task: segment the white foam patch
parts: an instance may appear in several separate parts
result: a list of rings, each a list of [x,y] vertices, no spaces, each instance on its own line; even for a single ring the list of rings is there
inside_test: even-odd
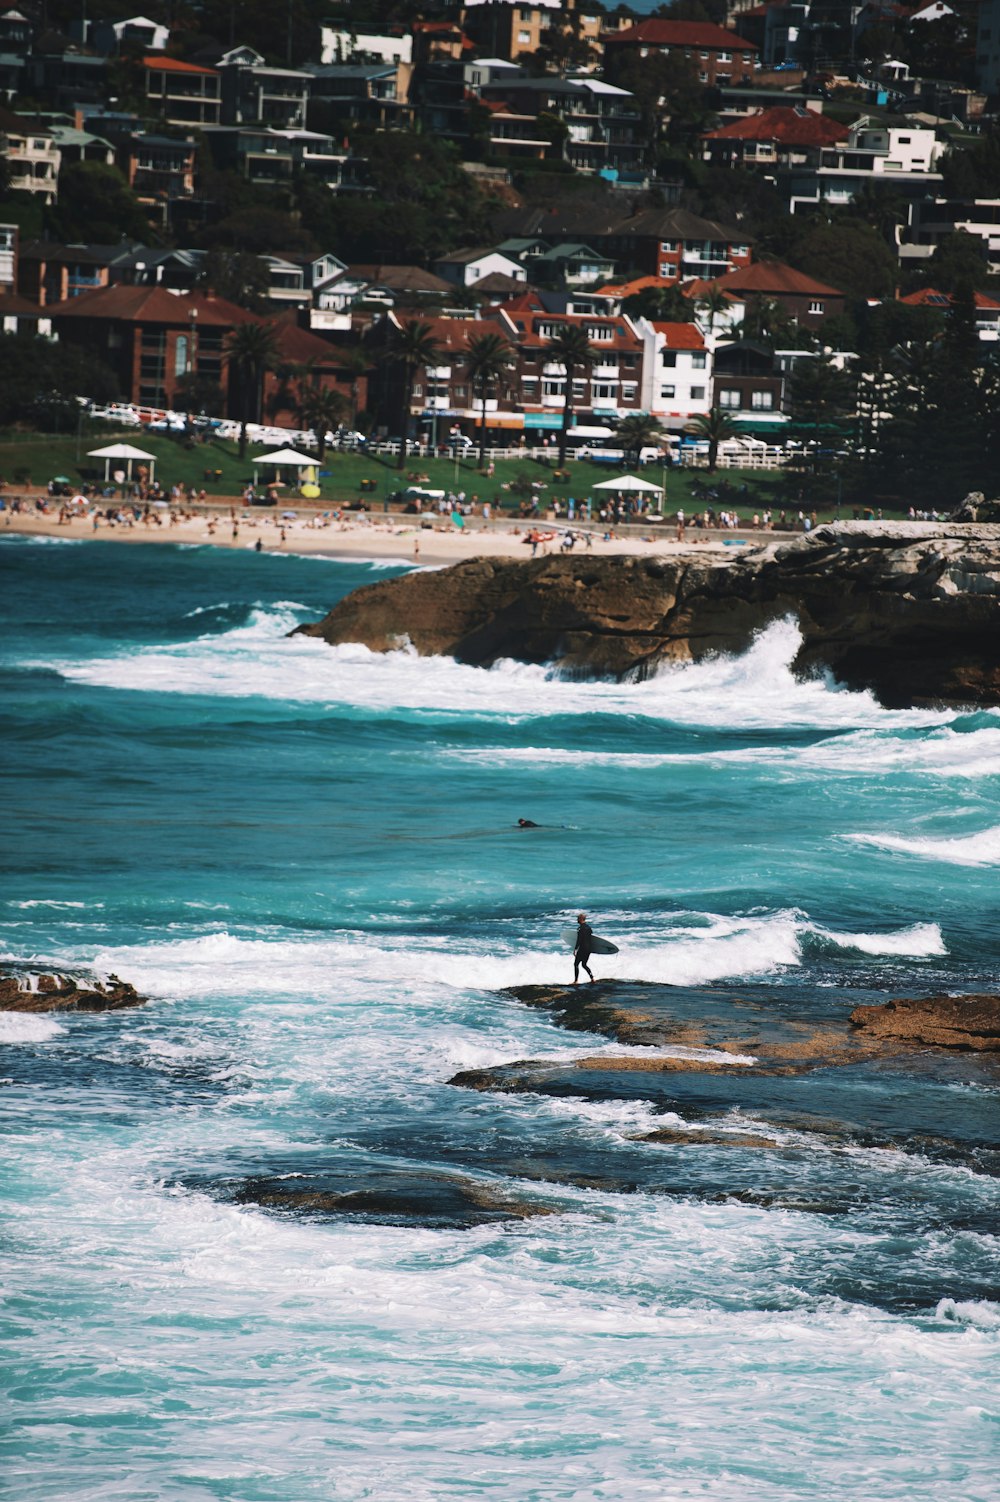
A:
[[[159,996],[251,995],[328,997],[340,995],[347,978],[364,987],[448,986],[463,990],[491,990],[521,984],[570,982],[572,959],[567,949],[515,947],[507,937],[498,937],[487,953],[480,943],[463,945],[444,937],[352,935],[303,940],[239,937],[223,931],[192,939],[100,950],[90,962],[99,970],[126,974],[143,990]],[[918,924],[896,932],[851,934],[817,926],[797,909],[737,918],[707,915],[700,924],[665,928],[656,937],[617,935],[622,953],[593,959],[597,977],[689,985],[769,974],[802,965],[804,943],[816,942],[873,956],[924,958],[947,953],[938,924]]]
[[[8,906],[19,909],[47,908],[57,910],[87,909],[89,910],[103,908],[104,904],[99,902],[93,903],[74,900],[44,899],[26,899],[22,900],[10,900]]]
[[[845,837],[851,841],[883,850],[911,855],[924,859],[962,866],[991,866],[1000,864],[1000,824],[970,835],[938,838],[895,835],[887,833],[854,833]]]
[[[287,635],[300,621],[303,606],[279,601],[274,607],[254,609],[246,625],[169,648],[149,648],[114,657],[32,664],[54,668],[69,680],[122,689],[243,697],[251,692],[278,700],[352,705],[376,710],[401,709],[450,712],[520,721],[538,716],[577,713],[641,716],[706,727],[789,728],[922,727],[944,724],[952,715],[931,711],[887,711],[870,694],[842,691],[829,680],[796,681],[790,667],[801,644],[801,633],[792,621],[776,622],[760,633],[742,657],[720,657],[697,664],[666,667],[643,683],[584,682],[562,678],[551,669],[506,661],[488,670],[462,665],[447,657],[419,657],[412,650],[381,654],[356,644],[331,648],[316,639]]]
[[[50,1016],[26,1013],[13,1013],[0,1011],[0,1043],[13,1044],[31,1043],[47,1041],[66,1032],[65,1027]]]

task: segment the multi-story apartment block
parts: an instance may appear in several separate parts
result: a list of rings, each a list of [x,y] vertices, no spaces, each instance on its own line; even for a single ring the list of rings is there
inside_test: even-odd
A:
[[[10,185],[11,189],[38,195],[47,205],[56,200],[58,174],[61,163],[61,154],[50,130],[38,123],[23,119],[4,107],[0,107],[0,155],[7,157]]]
[[[553,29],[564,27],[585,47],[589,46],[598,56],[603,18],[598,9],[590,10],[585,0],[465,0],[461,13],[461,20],[465,32],[478,49],[499,57],[516,60],[535,53],[548,40]]]
[[[776,184],[787,199],[790,212],[807,211],[825,203],[833,205],[850,203],[864,184],[876,182],[891,186],[895,193],[912,198],[934,196],[944,180],[936,168],[945,147],[937,141],[934,130],[912,126],[891,127],[872,123],[864,117],[850,126],[847,139],[819,151],[817,161],[775,172]]]
[[[279,128],[302,128],[305,124],[312,75],[305,71],[268,66],[260,53],[247,46],[239,46],[224,54],[217,66],[221,81],[221,123],[229,125],[272,125]]]
[[[738,119],[705,133],[701,138],[704,158],[714,164],[753,170],[775,167],[786,168],[818,163],[821,150],[838,145],[850,137],[847,127],[812,109],[775,105]]]
[[[571,400],[573,412],[600,418],[615,418],[642,411],[643,339],[633,321],[624,315],[571,314],[560,310],[560,298],[527,292],[500,307],[510,332],[508,336],[518,353],[518,382],[525,429],[558,429],[567,397],[565,369],[547,351],[552,342],[565,327],[583,328],[593,351],[593,363],[588,370],[577,370],[573,377]]]
[[[415,115],[409,98],[413,66],[407,62],[391,61],[384,63],[313,64],[308,66],[313,117],[327,124],[330,111],[338,119],[349,120],[378,129],[410,129]],[[320,114],[320,106],[326,106],[327,113]]]
[[[712,395],[712,351],[708,348],[702,330],[693,322],[663,322],[639,318],[637,325],[643,339],[643,373],[641,391],[641,407],[668,427],[678,428],[693,416],[702,415],[710,410]]]
[[[752,263],[752,244],[745,232],[696,215],[686,209],[648,209],[618,222],[594,239],[595,243],[610,252],[622,266],[673,284],[693,278],[713,279]]]
[[[145,91],[153,112],[169,124],[200,127],[220,123],[220,76],[215,70],[163,56],[148,56],[143,59]]]
[[[916,265],[930,257],[943,238],[954,233],[963,232],[973,236],[981,242],[984,256],[992,275],[1000,271],[1000,199],[953,200],[937,199],[917,199],[909,205],[908,223],[903,232],[898,254],[904,265]]]
[[[491,79],[481,85],[481,99],[490,111],[490,150],[497,155],[523,155],[562,159],[581,171],[620,174],[635,170],[644,152],[639,136],[640,116],[633,94],[595,78],[528,77],[522,74]]]
[[[736,33],[710,23],[649,18],[623,30],[607,33],[604,38],[607,75],[614,78],[622,60],[627,57],[673,56],[685,58],[691,62],[701,83],[711,87],[752,82],[758,49]]]

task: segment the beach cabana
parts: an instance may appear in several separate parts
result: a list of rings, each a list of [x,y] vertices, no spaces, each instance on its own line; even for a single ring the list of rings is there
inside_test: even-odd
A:
[[[150,463],[150,479],[154,477],[156,456],[148,451],[144,451],[130,444],[119,442],[88,452],[88,457],[103,459],[105,463],[104,479],[106,483],[110,478],[112,461],[118,461],[117,468],[125,464],[127,477],[130,481],[133,476],[133,465],[137,460]]]
[[[615,492],[644,492],[662,495],[663,487],[635,476],[627,475],[596,483],[592,488],[596,490],[607,490]]]
[[[316,482],[317,460],[315,456],[306,455],[291,448],[284,448],[273,452],[253,457],[254,471],[254,486],[258,485],[258,471],[260,467],[274,466],[273,479],[267,483],[277,482],[283,470],[295,470],[295,486],[300,486],[304,480],[308,482]]]

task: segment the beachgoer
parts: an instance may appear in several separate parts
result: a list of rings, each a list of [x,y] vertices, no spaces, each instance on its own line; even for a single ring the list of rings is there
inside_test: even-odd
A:
[[[255,544],[255,551],[259,553],[263,551],[263,542],[261,537],[258,537]]]
[[[574,951],[574,985],[578,984],[579,971],[581,966],[586,972],[592,984],[595,980],[588,963],[591,956],[591,941],[593,937],[593,932],[587,921],[587,913],[579,913],[577,919],[578,929],[576,943]]]

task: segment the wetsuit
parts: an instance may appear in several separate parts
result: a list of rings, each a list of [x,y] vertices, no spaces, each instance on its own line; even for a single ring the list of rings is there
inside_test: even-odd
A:
[[[591,941],[594,933],[587,923],[580,923],[578,927],[577,937],[574,952],[574,985],[578,980],[580,966],[585,970],[591,981],[595,980],[588,964],[591,954]]]

